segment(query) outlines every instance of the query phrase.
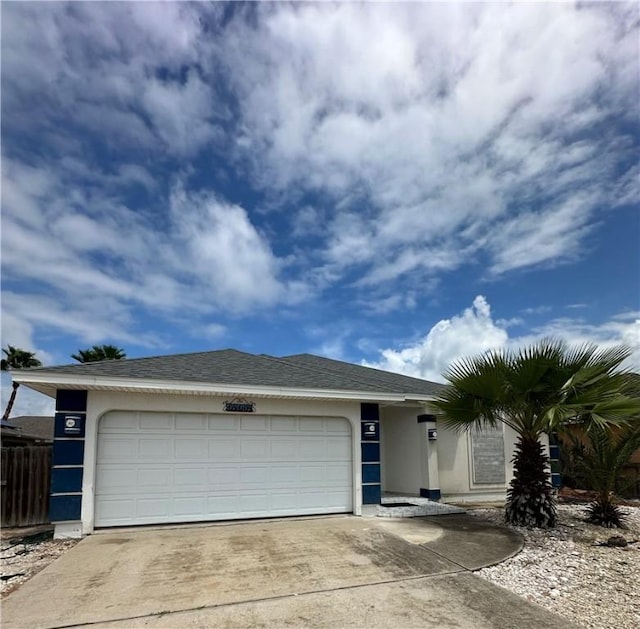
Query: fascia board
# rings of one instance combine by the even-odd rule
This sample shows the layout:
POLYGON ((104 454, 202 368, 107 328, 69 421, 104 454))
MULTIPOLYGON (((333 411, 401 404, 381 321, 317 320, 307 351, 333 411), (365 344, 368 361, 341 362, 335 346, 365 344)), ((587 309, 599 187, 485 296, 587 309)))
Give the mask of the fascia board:
POLYGON ((177 393, 222 394, 236 394, 274 397, 345 400, 371 400, 397 402, 427 400, 427 396, 418 398, 415 394, 409 395, 384 392, 351 391, 262 386, 254 385, 207 383, 167 380, 115 378, 111 377, 79 377, 66 374, 41 374, 15 371, 12 378, 21 384, 47 385, 59 388, 70 385, 77 387, 85 387, 90 390, 98 387, 103 390, 126 390, 133 391, 140 390, 177 393))

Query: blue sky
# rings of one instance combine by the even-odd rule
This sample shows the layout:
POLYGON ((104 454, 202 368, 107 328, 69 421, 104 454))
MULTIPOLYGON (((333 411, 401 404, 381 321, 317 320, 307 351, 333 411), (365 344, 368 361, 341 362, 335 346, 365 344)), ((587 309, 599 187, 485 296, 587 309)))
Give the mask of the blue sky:
MULTIPOLYGON (((35 351, 47 365, 70 362, 69 354, 95 343, 116 343, 131 357, 230 347, 279 355, 311 352, 438 380, 450 361, 494 347, 518 346, 551 334, 576 342, 628 343, 636 349, 632 365, 640 365, 639 52, 638 4, 351 4, 29 3, 2 3, 2 342, 35 351)), ((16 413, 51 410, 49 400, 23 391, 16 413)))

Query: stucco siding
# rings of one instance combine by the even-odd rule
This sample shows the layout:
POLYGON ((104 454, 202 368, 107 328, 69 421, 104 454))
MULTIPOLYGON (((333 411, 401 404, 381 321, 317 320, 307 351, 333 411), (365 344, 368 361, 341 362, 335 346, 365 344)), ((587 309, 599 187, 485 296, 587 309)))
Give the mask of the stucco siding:
POLYGON ((412 408, 406 408, 390 407, 381 409, 382 468, 383 478, 383 490, 387 492, 402 493, 418 495, 421 487, 421 452, 419 426, 416 419, 420 409, 412 408))

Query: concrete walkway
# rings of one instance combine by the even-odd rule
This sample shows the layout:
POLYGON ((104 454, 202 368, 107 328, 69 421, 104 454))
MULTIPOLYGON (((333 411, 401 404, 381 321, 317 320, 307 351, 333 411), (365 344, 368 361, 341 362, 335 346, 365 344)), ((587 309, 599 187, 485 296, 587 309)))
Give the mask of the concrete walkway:
POLYGON ((95 628, 176 627, 431 627, 473 629, 493 628, 569 628, 570 623, 472 575, 469 571, 500 561, 520 550, 521 538, 511 531, 459 515, 406 520, 342 517, 255 522, 171 528, 114 530, 88 537, 12 594, 2 604, 2 626, 9 628, 55 628, 90 626, 95 628))

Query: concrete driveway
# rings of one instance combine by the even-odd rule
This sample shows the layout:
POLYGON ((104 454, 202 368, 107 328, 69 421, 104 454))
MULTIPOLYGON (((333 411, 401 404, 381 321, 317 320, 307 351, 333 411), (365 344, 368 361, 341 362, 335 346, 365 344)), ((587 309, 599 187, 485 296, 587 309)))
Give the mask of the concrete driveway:
POLYGON ((474 576, 470 571, 499 561, 519 551, 522 539, 512 532, 463 516, 394 520, 348 516, 170 528, 113 530, 88 537, 12 594, 2 604, 2 626, 8 628, 64 628, 91 625, 94 629, 152 627, 429 627, 470 629, 547 627, 568 629, 570 623, 474 576))

